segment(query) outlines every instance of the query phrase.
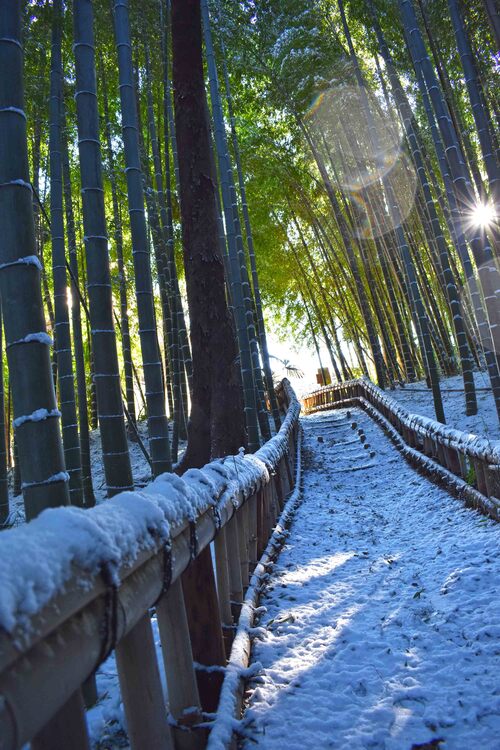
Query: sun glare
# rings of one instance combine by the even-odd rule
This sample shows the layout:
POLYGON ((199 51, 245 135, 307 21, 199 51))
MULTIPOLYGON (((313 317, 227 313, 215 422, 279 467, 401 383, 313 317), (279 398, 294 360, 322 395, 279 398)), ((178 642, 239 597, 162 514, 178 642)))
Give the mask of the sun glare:
POLYGON ((478 228, 487 229, 493 224, 497 217, 494 206, 489 203, 479 203, 473 208, 472 212, 471 221, 474 226, 478 228))

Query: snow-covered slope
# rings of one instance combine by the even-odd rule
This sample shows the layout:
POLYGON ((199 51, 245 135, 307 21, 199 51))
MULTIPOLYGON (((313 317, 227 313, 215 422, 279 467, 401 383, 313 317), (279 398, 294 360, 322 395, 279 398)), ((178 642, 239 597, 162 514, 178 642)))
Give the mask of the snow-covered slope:
MULTIPOLYGON (((465 400, 463 392, 463 381, 461 376, 442 379, 441 386, 446 422, 450 427, 479 435, 484 435, 493 440, 500 440, 500 424, 497 416, 487 373, 479 372, 474 374, 477 390, 478 414, 470 417, 465 416, 465 400)), ((402 404, 408 411, 435 419, 431 390, 426 387, 425 381, 420 381, 392 391, 388 390, 387 394, 402 404)))
POLYGON ((449 750, 479 747, 485 750, 500 749, 499 627, 500 526, 469 509, 413 471, 366 414, 356 408, 348 418, 346 410, 328 412, 303 419, 305 434, 303 502, 298 511, 287 544, 277 562, 263 604, 268 608, 260 623, 266 634, 255 642, 253 658, 263 664, 262 676, 256 680, 244 721, 250 734, 244 749, 295 750, 334 748, 338 750, 409 750, 423 742, 449 750), (351 424, 354 420, 367 436, 364 446, 351 424))

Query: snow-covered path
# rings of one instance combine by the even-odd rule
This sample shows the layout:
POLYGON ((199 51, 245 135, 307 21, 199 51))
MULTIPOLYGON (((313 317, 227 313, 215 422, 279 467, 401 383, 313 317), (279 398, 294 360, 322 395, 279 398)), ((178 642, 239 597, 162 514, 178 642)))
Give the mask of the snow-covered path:
POLYGON ((449 750, 500 750, 500 526, 469 509, 413 471, 364 411, 353 409, 327 412, 305 418, 303 500, 262 602, 268 609, 259 622, 266 632, 254 642, 253 659, 262 663, 263 671, 251 686, 250 704, 244 718, 250 738, 244 744, 244 749, 287 750, 338 749, 409 750, 413 747, 440 747, 449 750), (365 449, 352 423, 363 429, 370 447, 365 449))

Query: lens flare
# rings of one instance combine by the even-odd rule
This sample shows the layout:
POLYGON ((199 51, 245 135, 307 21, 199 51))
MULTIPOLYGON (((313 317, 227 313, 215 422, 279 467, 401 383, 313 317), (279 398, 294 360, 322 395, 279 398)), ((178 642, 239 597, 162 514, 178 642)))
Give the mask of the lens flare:
POLYGON ((494 206, 490 203, 484 203, 480 202, 472 209, 470 221, 475 228, 480 228, 485 230, 491 227, 495 222, 497 218, 497 214, 494 206))
POLYGON ((333 183, 337 184, 350 204, 353 234, 361 239, 380 237, 392 231, 396 222, 404 221, 409 215, 414 205, 417 175, 405 152, 401 127, 396 110, 388 110, 376 94, 359 87, 338 85, 319 93, 312 102, 306 117, 306 121, 316 148, 323 160, 325 169, 333 183), (393 196, 389 208, 388 195, 393 196))

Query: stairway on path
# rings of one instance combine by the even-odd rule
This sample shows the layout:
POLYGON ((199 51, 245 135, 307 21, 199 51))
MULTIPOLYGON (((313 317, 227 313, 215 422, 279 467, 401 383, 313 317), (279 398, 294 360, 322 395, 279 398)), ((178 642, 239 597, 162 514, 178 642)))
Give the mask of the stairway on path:
POLYGON ((414 471, 375 424, 361 409, 342 409, 304 418, 304 448, 303 501, 262 603, 268 609, 261 619, 262 636, 254 644, 253 659, 262 663, 262 673, 250 684, 249 704, 243 721, 249 736, 244 750, 257 746, 266 750, 317 748, 403 750, 424 746, 460 750, 476 747, 488 750, 500 749, 500 687, 497 677, 500 665, 500 607, 498 594, 500 526, 460 503, 414 471))

